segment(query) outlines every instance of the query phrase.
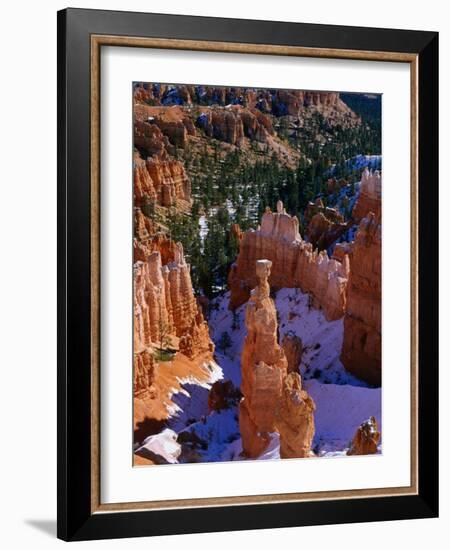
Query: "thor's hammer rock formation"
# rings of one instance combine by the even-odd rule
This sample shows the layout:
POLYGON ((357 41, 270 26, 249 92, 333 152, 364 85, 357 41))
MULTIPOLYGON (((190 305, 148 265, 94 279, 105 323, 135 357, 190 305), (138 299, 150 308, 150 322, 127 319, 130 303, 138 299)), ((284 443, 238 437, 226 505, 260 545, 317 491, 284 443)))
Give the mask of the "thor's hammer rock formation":
POLYGON ((275 431, 275 412, 281 393, 282 381, 287 372, 287 360, 283 351, 277 340, 277 321, 275 305, 270 296, 270 289, 268 281, 272 264, 269 260, 263 259, 256 262, 256 275, 258 279, 258 284, 252 292, 246 311, 246 326, 248 331, 243 348, 241 360, 242 378, 241 391, 244 397, 240 405, 240 415, 239 419, 243 450, 246 457, 253 458, 259 456, 267 446, 270 440, 270 433, 275 431))
POLYGON ((301 379, 297 372, 288 375, 288 362, 283 349, 278 343, 277 332, 277 316, 274 302, 270 297, 270 288, 268 282, 272 262, 266 259, 256 261, 256 275, 259 283, 252 292, 246 311, 246 326, 248 331, 241 356, 242 380, 241 390, 243 397, 240 406, 240 414, 239 421, 244 455, 249 458, 256 458, 264 452, 271 439, 271 433, 278 431, 280 435, 282 457, 309 457, 312 438, 314 434, 314 425, 313 412, 315 407, 313 402, 306 392, 301 390, 301 379))

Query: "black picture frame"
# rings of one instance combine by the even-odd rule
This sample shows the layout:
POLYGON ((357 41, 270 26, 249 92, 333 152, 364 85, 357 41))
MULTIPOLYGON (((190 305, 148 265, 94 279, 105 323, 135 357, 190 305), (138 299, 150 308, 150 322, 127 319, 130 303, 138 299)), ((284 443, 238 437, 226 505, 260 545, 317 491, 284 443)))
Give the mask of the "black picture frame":
POLYGON ((438 513, 438 33, 430 32, 184 16, 78 9, 58 11, 58 473, 58 537, 64 540, 80 540, 267 528, 436 517, 438 513), (418 491, 417 495, 258 504, 93 513, 91 503, 93 476, 91 460, 91 362, 92 352, 91 329, 91 173, 90 161, 91 73, 91 35, 107 35, 291 46, 359 51, 401 52, 416 55, 418 62, 418 97, 417 114, 418 136, 418 336, 418 491))

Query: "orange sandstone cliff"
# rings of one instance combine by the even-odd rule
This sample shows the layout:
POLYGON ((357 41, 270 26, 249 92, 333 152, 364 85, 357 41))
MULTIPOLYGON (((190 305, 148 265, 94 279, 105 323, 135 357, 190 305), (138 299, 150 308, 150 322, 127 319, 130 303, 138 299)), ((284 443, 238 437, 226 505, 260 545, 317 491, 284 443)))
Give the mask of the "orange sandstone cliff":
POLYGON ((369 213, 360 223, 350 254, 350 272, 347 291, 347 309, 344 321, 344 338, 341 359, 346 369, 360 378, 372 384, 381 385, 381 240, 382 236, 381 227, 373 213, 369 213))
POLYGON ((134 326, 135 346, 138 350, 141 346, 159 345, 161 340, 162 325, 167 335, 173 335, 179 338, 180 350, 189 357, 193 357, 207 351, 212 353, 213 349, 209 336, 208 328, 194 294, 191 281, 189 265, 185 261, 181 244, 177 243, 174 248, 174 255, 163 265, 160 250, 156 250, 150 254, 146 262, 139 261, 135 263, 134 285, 135 321, 134 326))
POLYGON ((270 276, 270 284, 275 287, 299 288, 311 295, 314 307, 322 308, 328 320, 336 320, 344 315, 346 304, 346 291, 348 272, 348 260, 345 256, 342 262, 329 258, 326 251, 319 252, 313 249, 312 244, 304 241, 300 236, 298 219, 287 214, 280 200, 277 205, 277 212, 273 213, 268 208, 263 215, 261 225, 256 231, 251 230, 244 232, 240 238, 239 252, 237 260, 230 270, 229 285, 231 291, 230 308, 234 309, 245 302, 250 294, 250 289, 256 285, 257 281, 255 270, 256 260, 267 259, 272 261, 273 267, 270 276))
POLYGON ((381 199, 381 193, 382 189, 381 180, 381 176, 378 171, 372 172, 366 168, 362 173, 359 197, 353 209, 352 216, 357 223, 364 218, 371 211, 378 223, 381 223, 382 206, 381 199))
POLYGON ((162 234, 149 238, 134 250, 140 258, 134 264, 134 415, 135 427, 148 420, 159 421, 167 419, 173 410, 172 394, 182 390, 181 383, 185 380, 189 380, 193 383, 206 384, 214 383, 220 376, 220 369, 213 361, 214 346, 210 338, 207 324, 193 291, 189 266, 185 260, 181 243, 174 243, 162 234), (158 356, 161 352, 168 355, 163 359, 158 356))
POLYGON ((382 292, 381 283, 381 249, 382 231, 381 218, 382 214, 381 201, 381 175, 378 171, 372 172, 365 168, 361 180, 360 193, 352 214, 355 220, 361 220, 353 243, 347 250, 350 263, 350 273, 347 289, 347 309, 344 321, 344 336, 341 359, 347 370, 371 384, 376 385, 381 385, 381 305, 382 292))

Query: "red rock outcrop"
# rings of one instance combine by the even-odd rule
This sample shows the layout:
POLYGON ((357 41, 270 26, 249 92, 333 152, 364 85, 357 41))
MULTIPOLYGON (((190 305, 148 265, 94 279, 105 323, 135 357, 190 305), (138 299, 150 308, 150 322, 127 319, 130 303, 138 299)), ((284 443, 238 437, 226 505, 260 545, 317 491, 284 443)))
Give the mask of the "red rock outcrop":
POLYGON ((280 435, 280 458, 304 458, 313 456, 311 447, 315 431, 314 417, 315 405, 313 400, 306 391, 302 389, 301 377, 297 372, 292 372, 284 378, 281 395, 276 414, 276 423, 278 431, 280 435))
POLYGON ((152 83, 142 82, 138 82, 140 83, 135 83, 134 88, 134 102, 136 103, 151 104, 149 103, 155 104, 159 104, 159 98, 155 95, 152 83))
POLYGON ((302 340, 298 336, 293 333, 288 332, 284 336, 282 342, 282 347, 288 362, 288 373, 293 372, 298 372, 302 356, 303 351, 303 347, 302 340))
POLYGON ((274 94, 267 91, 258 90, 258 107, 264 110, 269 110, 276 115, 288 115, 302 119, 308 112, 318 112, 326 118, 328 124, 332 125, 353 126, 360 123, 360 119, 341 99, 339 93, 332 92, 290 90, 277 90, 274 94))
POLYGON ((245 456, 255 458, 262 453, 270 441, 270 433, 275 431, 275 414, 281 394, 282 381, 287 372, 287 360, 277 340, 277 321, 275 305, 270 296, 270 288, 268 282, 271 265, 270 261, 262 259, 257 262, 256 267, 257 285, 253 290, 246 311, 246 320, 247 334, 244 344, 241 357, 241 365, 242 377, 241 390, 243 398, 240 404, 240 411, 239 422, 242 439, 242 445, 245 456))
POLYGON ((207 107, 203 108, 198 123, 203 129, 207 136, 239 146, 242 145, 244 137, 264 143, 268 140, 269 136, 273 136, 274 132, 271 120, 269 117, 257 109, 246 109, 239 105, 235 105, 222 109, 207 107))
POLYGON ((328 257, 326 251, 319 252, 313 249, 312 244, 303 241, 299 233, 299 224, 298 219, 287 214, 280 200, 277 206, 277 213, 272 213, 268 208, 263 216, 260 228, 244 232, 241 239, 237 261, 231 268, 228 281, 231 292, 229 308, 234 309, 244 303, 250 295, 250 291, 257 283, 255 268, 257 260, 266 259, 274 262, 270 277, 271 286, 282 288, 298 288, 311 295, 313 307, 322 308, 327 319, 334 320, 343 316, 346 308, 346 290, 348 274, 348 258, 344 257, 343 263, 328 257))
POLYGON ((358 118, 351 110, 341 99, 339 93, 335 92, 308 91, 296 90, 283 90, 283 89, 272 91, 255 89, 257 90, 247 90, 245 94, 247 106, 257 106, 264 111, 271 111, 275 114, 297 116, 306 109, 311 108, 328 115, 335 113, 338 115, 346 115, 358 121, 358 118))
POLYGON ((141 396, 152 390, 151 389, 154 378, 154 362, 153 355, 146 349, 138 351, 134 354, 134 396, 141 396))
MULTIPOLYGON (((159 106, 154 107, 140 104, 136 104, 134 108, 135 126, 141 133, 146 131, 150 132, 149 128, 154 127, 158 128, 171 144, 176 146, 185 147, 190 136, 196 136, 196 131, 195 126, 188 112, 178 106, 173 106, 169 107, 159 106)), ((135 144, 138 145, 135 140, 135 144)))
POLYGON ((136 352, 153 345, 158 347, 164 335, 175 335, 179 340, 179 351, 191 358, 206 352, 213 353, 213 345, 210 339, 207 325, 195 298, 191 282, 189 265, 185 261, 181 244, 177 243, 173 248, 173 257, 165 258, 167 263, 163 264, 161 250, 154 250, 148 257, 146 261, 136 261, 134 268, 134 347, 136 352))
POLYGON ((145 158, 155 156, 162 160, 167 159, 168 157, 168 151, 170 148, 170 143, 168 139, 156 125, 147 123, 147 122, 139 120, 135 120, 134 125, 134 146, 140 150, 145 158))
MULTIPOLYGON (((273 90, 253 88, 227 87, 203 86, 185 86, 177 85, 170 88, 176 88, 178 97, 183 103, 188 105, 195 103, 206 105, 218 105, 223 106, 235 104, 251 108, 258 106, 259 109, 276 113, 287 114, 295 117, 301 109, 312 107, 323 110, 332 109, 345 114, 351 110, 341 99, 339 93, 334 92, 292 90, 273 90)), ((143 93, 141 88, 136 88, 135 93, 135 98, 138 90, 141 95, 157 100, 152 90, 143 93)), ((160 92, 164 93, 168 87, 164 86, 160 92)))
POLYGON ((345 222, 343 215, 337 210, 329 207, 325 207, 320 197, 314 203, 310 202, 307 207, 305 214, 305 221, 308 225, 305 234, 309 242, 316 248, 323 250, 327 249, 341 237, 349 227, 349 224, 345 222))
POLYGON ((195 132, 191 119, 183 114, 179 108, 149 107, 145 105, 135 105, 134 136, 134 145, 137 150, 134 157, 134 203, 136 207, 140 207, 147 203, 155 203, 164 207, 169 207, 180 203, 182 209, 189 208, 192 202, 191 193, 191 183, 182 162, 170 157, 169 153, 173 153, 173 147, 170 140, 174 143, 184 142, 190 131, 195 132), (161 113, 159 117, 149 116, 156 111, 161 113), (160 125, 155 124, 160 120, 160 125), (173 109, 178 109, 174 113, 173 109), (186 126, 185 121, 189 122, 186 126))
POLYGON ((162 234, 148 234, 144 216, 140 212, 142 241, 135 237, 134 292, 134 424, 138 440, 145 434, 147 422, 158 424, 166 420, 176 409, 172 400, 172 395, 182 390, 183 380, 189 380, 193 383, 212 384, 222 376, 221 370, 213 361, 214 346, 209 336, 209 330, 193 292, 189 266, 185 261, 181 245, 173 242, 162 234), (161 352, 165 353, 164 358, 160 357, 161 352))
POLYGON ((366 217, 369 212, 373 213, 378 223, 381 223, 382 208, 381 197, 382 186, 380 173, 377 171, 371 172, 366 168, 363 172, 361 177, 360 192, 352 212, 353 219, 358 222, 365 217, 366 217))
POLYGON ((191 193, 191 183, 182 163, 176 160, 161 160, 156 157, 150 157, 145 161, 141 159, 136 159, 134 169, 134 190, 135 206, 141 206, 145 201, 155 202, 161 206, 168 207, 175 205, 179 200, 189 206, 192 202, 191 193))
POLYGON ((307 228, 306 233, 309 242, 316 248, 320 250, 326 250, 342 236, 348 228, 348 224, 343 222, 341 223, 337 223, 333 222, 322 213, 317 213, 311 220, 307 228))
POLYGON ((372 384, 381 385, 381 241, 382 235, 381 226, 373 213, 369 213, 360 223, 350 254, 350 273, 347 289, 347 309, 344 321, 344 338, 341 356, 341 360, 348 371, 372 384))
POLYGON ((381 435, 378 429, 378 426, 375 417, 372 416, 358 427, 355 434, 350 448, 347 452, 347 455, 359 455, 376 454, 381 435))
POLYGON ((343 242, 339 243, 336 243, 336 244, 333 249, 333 251, 332 258, 338 260, 339 262, 343 262, 345 258, 345 256, 350 254, 351 252, 353 242, 349 243, 350 242, 343 242))

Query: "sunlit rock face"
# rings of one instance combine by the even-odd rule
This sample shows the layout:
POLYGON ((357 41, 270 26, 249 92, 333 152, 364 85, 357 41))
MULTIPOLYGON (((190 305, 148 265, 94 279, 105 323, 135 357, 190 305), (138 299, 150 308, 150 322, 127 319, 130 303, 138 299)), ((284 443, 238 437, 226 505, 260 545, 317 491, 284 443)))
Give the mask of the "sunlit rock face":
POLYGON ((262 259, 257 262, 256 271, 258 283, 252 292, 246 311, 246 320, 247 334, 241 356, 241 364, 242 378, 241 391, 244 397, 241 402, 239 422, 242 439, 243 453, 248 457, 257 457, 264 451, 270 440, 270 433, 275 431, 275 413, 281 395, 282 381, 287 372, 287 360, 277 340, 277 321, 275 305, 270 296, 270 290, 268 279, 272 263, 268 260, 262 259))
POLYGON ((229 273, 229 286, 231 291, 230 308, 234 309, 244 303, 250 295, 250 291, 257 283, 255 269, 257 260, 265 258, 270 260, 273 264, 269 282, 275 288, 298 288, 311 295, 313 307, 323 308, 327 320, 336 320, 344 315, 346 304, 346 289, 348 274, 348 258, 344 257, 342 262, 329 258, 326 251, 319 252, 313 249, 312 244, 304 241, 300 236, 298 219, 287 214, 280 200, 277 206, 277 212, 272 212, 268 208, 263 215, 260 228, 255 231, 251 230, 243 233, 240 242, 238 258, 229 273))
POLYGON ((242 145, 244 138, 264 143, 268 140, 268 137, 274 135, 274 131, 270 117, 266 115, 259 110, 254 108, 246 108, 239 105, 231 105, 224 109, 217 109, 205 106, 196 121, 197 126, 203 130, 207 136, 213 138, 238 146, 242 145))
POLYGON ((140 104, 136 104, 134 109, 135 123, 135 134, 138 129, 138 141, 134 140, 137 147, 143 148, 140 139, 141 130, 144 129, 149 132, 151 128, 157 128, 168 139, 165 141, 166 149, 171 150, 171 146, 167 147, 168 144, 179 147, 185 147, 190 136, 196 136, 196 131, 195 126, 189 114, 182 108, 178 106, 161 107, 156 105, 156 107, 140 104))
POLYGON ((370 212, 372 212, 377 222, 381 223, 382 210, 381 195, 382 190, 381 175, 379 171, 371 172, 366 168, 362 173, 359 197, 352 211, 352 216, 355 221, 359 222, 370 212))
POLYGON ((192 202, 191 193, 191 183, 181 162, 174 160, 162 160, 156 157, 150 157, 146 160, 138 159, 135 160, 134 176, 134 193, 136 206, 141 206, 147 202, 154 202, 160 206, 169 207, 177 204, 177 201, 185 202, 188 206, 192 202))
POLYGON ((372 416, 358 427, 352 441, 351 446, 347 453, 349 455, 358 455, 377 454, 378 446, 381 437, 375 417, 372 416))
POLYGON ((179 338, 179 350, 190 358, 209 351, 212 357, 213 345, 210 339, 207 325, 193 292, 189 266, 185 261, 183 250, 181 244, 174 244, 168 239, 160 238, 153 241, 154 249, 145 260, 136 262, 134 268, 134 334, 135 350, 139 350, 151 345, 160 345, 162 326, 166 335, 173 335, 179 338))
POLYGON ((313 400, 306 391, 302 389, 301 377, 297 372, 292 372, 283 379, 282 391, 277 411, 276 420, 277 429, 280 435, 280 458, 304 458, 312 456, 311 447, 315 431, 314 420, 314 415, 315 405, 313 400))
POLYGON ((134 396, 140 396, 144 395, 151 390, 154 378, 154 364, 153 355, 146 349, 137 351, 134 355, 134 396))
POLYGON ((347 370, 362 379, 374 385, 381 385, 381 242, 382 236, 381 225, 373 213, 369 213, 361 222, 350 254, 350 273, 347 292, 347 309, 344 321, 344 338, 341 359, 347 370))
POLYGON ((141 223, 141 241, 135 236, 134 291, 134 418, 135 436, 139 441, 147 423, 151 427, 154 423, 163 422, 177 410, 171 396, 182 390, 180 381, 189 380, 194 384, 213 384, 221 375, 220 369, 213 361, 214 348, 205 319, 194 295, 190 274, 190 268, 185 259, 182 246, 160 233, 155 235, 147 234, 146 223, 141 223))
POLYGON ((134 114, 134 145, 137 150, 134 157, 134 202, 136 207, 143 207, 151 202, 164 207, 178 206, 182 209, 188 208, 192 201, 190 180, 181 161, 171 158, 176 146, 185 146, 190 135, 195 135, 196 131, 191 119, 178 107, 174 107, 166 109, 159 107, 150 107, 146 105, 135 105, 134 114))

